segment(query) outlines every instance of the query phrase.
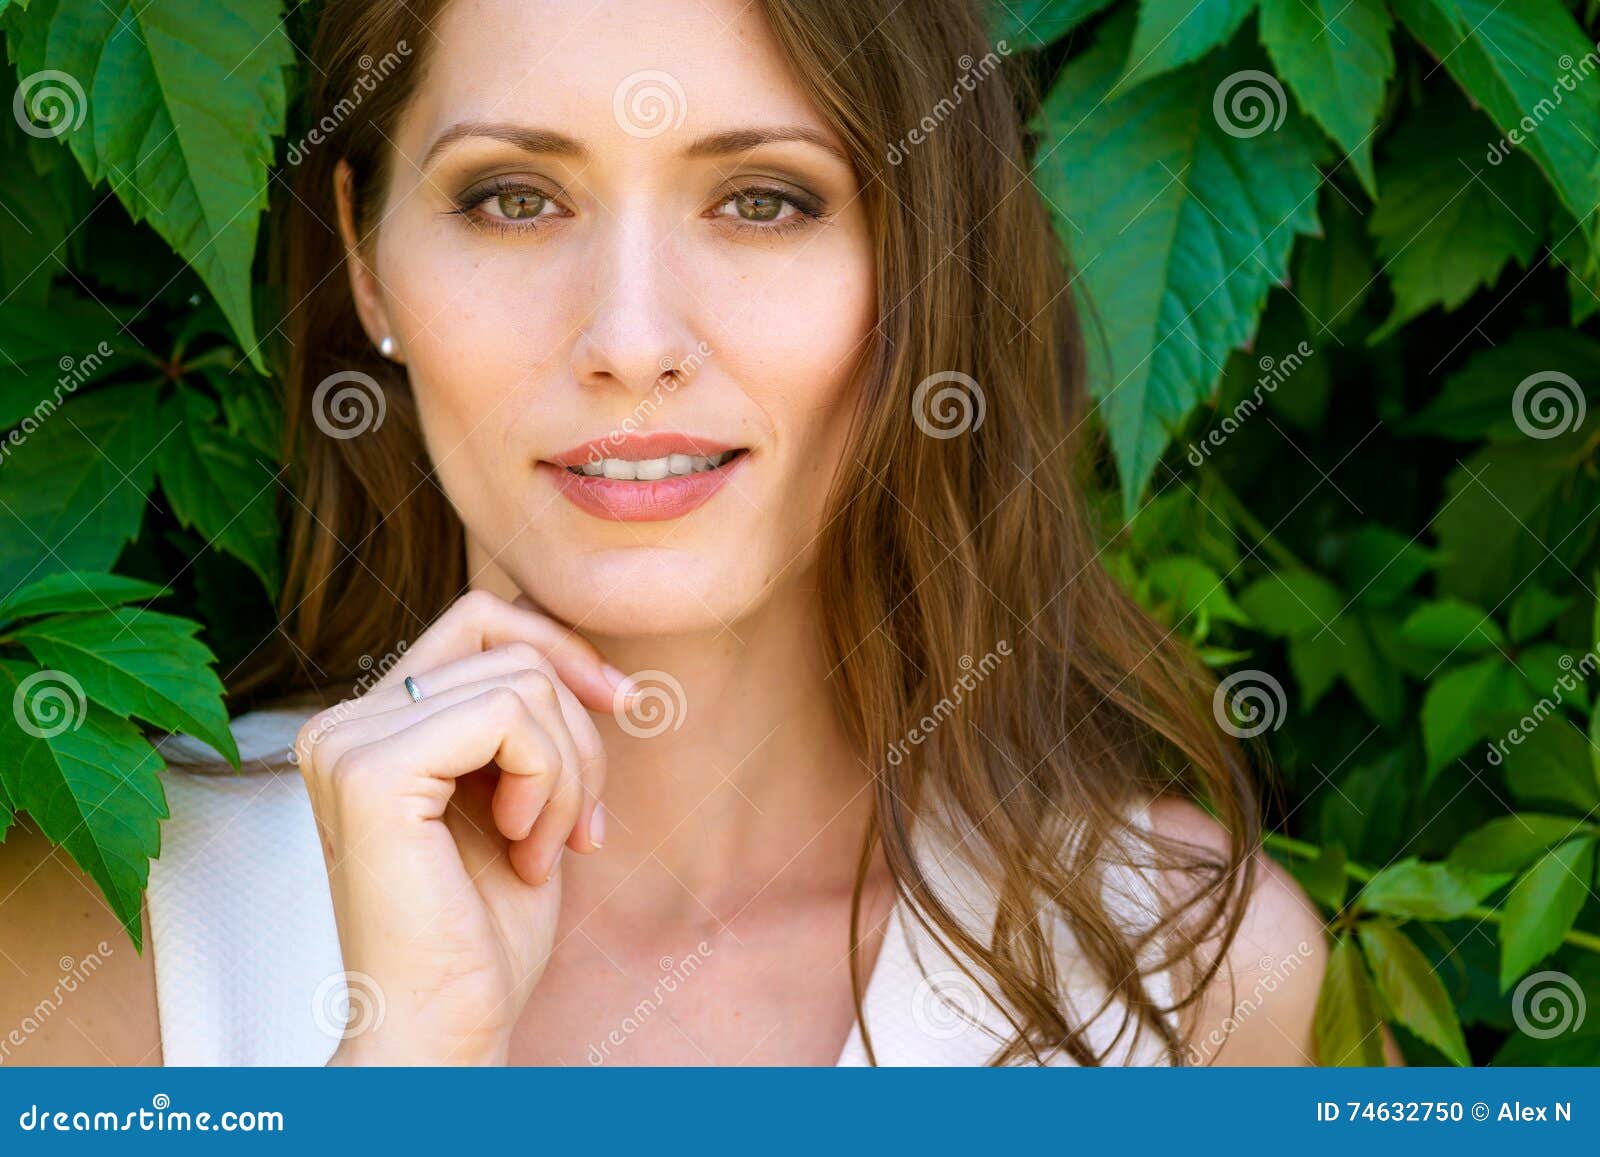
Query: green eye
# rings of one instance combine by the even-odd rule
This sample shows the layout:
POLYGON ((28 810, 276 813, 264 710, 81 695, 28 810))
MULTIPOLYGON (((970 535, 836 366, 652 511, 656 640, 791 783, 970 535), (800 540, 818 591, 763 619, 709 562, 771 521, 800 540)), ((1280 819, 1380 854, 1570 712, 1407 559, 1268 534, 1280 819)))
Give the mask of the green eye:
POLYGON ((499 193, 494 200, 501 216, 513 220, 534 218, 540 215, 548 199, 536 193, 525 191, 499 193))
POLYGON ((744 220, 763 222, 776 220, 782 213, 785 202, 784 198, 770 193, 756 192, 738 194, 733 198, 737 214, 744 220))

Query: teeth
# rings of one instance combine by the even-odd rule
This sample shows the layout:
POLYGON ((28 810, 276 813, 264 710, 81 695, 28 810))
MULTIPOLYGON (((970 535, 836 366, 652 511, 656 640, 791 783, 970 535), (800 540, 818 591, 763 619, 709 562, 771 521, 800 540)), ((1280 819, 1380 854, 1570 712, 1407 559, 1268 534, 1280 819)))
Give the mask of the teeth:
POLYGON ((588 476, 604 476, 612 480, 647 481, 659 480, 670 475, 679 476, 706 471, 718 467, 733 457, 736 451, 727 451, 720 454, 709 456, 674 454, 665 457, 641 460, 610 458, 591 460, 568 470, 588 476))

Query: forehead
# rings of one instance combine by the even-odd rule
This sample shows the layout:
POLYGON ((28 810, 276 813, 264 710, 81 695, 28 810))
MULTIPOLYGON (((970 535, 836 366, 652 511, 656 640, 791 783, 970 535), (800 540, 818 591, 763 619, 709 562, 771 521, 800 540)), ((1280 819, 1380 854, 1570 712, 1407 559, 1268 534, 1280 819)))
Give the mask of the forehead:
POLYGON ((682 139, 727 128, 800 123, 829 131, 799 85, 756 5, 742 0, 452 0, 425 38, 430 65, 406 119, 407 144, 416 147, 460 120, 520 120, 558 127, 595 147, 641 141, 682 139))

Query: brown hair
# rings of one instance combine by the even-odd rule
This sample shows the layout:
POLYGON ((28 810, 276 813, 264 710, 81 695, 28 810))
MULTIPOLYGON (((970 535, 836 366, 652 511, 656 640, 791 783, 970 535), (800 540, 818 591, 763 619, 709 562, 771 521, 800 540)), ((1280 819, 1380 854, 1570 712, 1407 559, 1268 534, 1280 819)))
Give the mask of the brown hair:
MULTIPOLYGON (((837 709, 859 751, 885 754, 875 776, 875 813, 856 886, 857 908, 874 844, 880 841, 897 888, 922 926, 972 964, 969 977, 1007 1014, 1014 1032, 992 1059, 1001 1064, 1060 1048, 1081 1064, 1107 1059, 1084 1030, 1108 1004, 1079 1015, 1064 1004, 1052 930, 1064 925, 1123 1012, 1115 1040, 1152 1028, 1173 1061, 1183 1060, 1187 1020, 1220 966, 1250 887, 1260 819, 1245 760, 1211 718, 1211 677, 1183 644, 1145 615, 1100 567, 1080 494, 1083 344, 1064 259, 1028 174, 1011 67, 959 84, 991 50, 971 0, 763 0, 761 7, 796 76, 840 136, 856 165, 876 246, 879 321, 861 373, 859 408, 820 546, 823 615, 837 709), (914 851, 913 829, 939 814, 999 904, 993 929, 974 929, 952 912, 914 851), (1227 854, 1209 859, 1129 822, 1140 802, 1170 791, 1205 802, 1230 835, 1227 854), (1155 925, 1134 929, 1107 907, 1109 872, 1129 850, 1187 884, 1155 925), (912 415, 917 384, 950 372, 983 416, 957 437, 929 437, 912 415), (1149 981, 1156 969, 1183 980, 1165 1003, 1149 981), (973 663, 1000 648, 1006 657, 972 678, 973 663), (908 129, 931 125, 907 148, 908 129)), ((354 170, 358 234, 375 228, 394 126, 426 67, 425 39, 445 0, 336 0, 325 6, 312 53, 308 124, 330 117, 337 129, 299 163, 287 224, 287 438, 296 481, 279 647, 233 684, 236 693, 280 695, 356 678, 400 639, 412 637, 466 589, 463 528, 432 477, 404 372, 375 353, 357 321, 335 223, 332 176, 341 156, 354 170), (309 419, 314 384, 355 366, 382 385, 388 415, 381 427, 349 440, 322 436, 309 419), (364 71, 402 43, 412 50, 399 70, 353 101, 364 71)), ((864 984, 859 952, 853 973, 859 1019, 864 984)), ((851 949, 859 947, 859 910, 852 912, 851 949)))

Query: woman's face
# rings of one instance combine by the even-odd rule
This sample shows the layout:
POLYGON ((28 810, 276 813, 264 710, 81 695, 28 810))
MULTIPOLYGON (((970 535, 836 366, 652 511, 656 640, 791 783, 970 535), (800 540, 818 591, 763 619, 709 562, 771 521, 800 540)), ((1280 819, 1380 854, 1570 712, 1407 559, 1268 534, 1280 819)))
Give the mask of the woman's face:
POLYGON ((392 178, 366 265, 353 268, 356 295, 370 336, 392 335, 407 367, 436 475, 466 526, 474 586, 514 586, 588 634, 633 635, 713 629, 751 613, 773 588, 807 574, 829 483, 843 455, 855 374, 876 318, 873 252, 855 175, 836 136, 800 90, 760 17, 736 0, 649 0, 593 6, 542 0, 456 0, 433 26, 424 78, 393 139, 392 178))

